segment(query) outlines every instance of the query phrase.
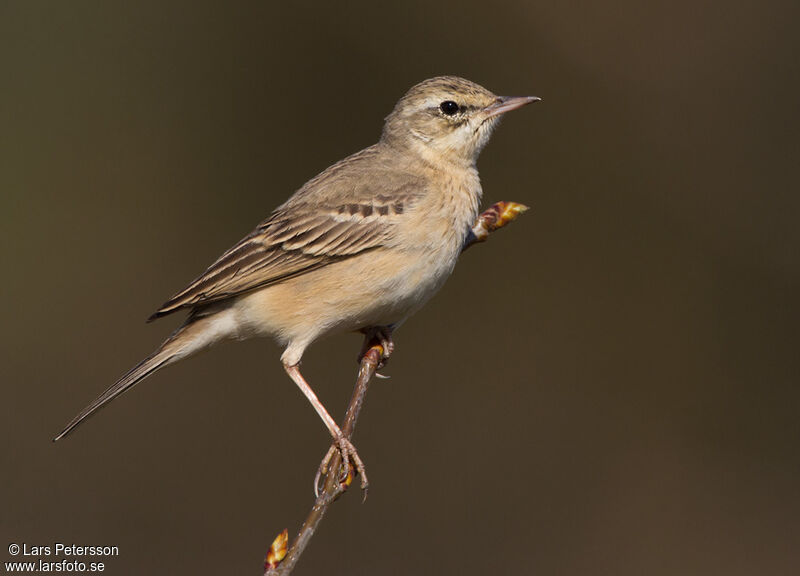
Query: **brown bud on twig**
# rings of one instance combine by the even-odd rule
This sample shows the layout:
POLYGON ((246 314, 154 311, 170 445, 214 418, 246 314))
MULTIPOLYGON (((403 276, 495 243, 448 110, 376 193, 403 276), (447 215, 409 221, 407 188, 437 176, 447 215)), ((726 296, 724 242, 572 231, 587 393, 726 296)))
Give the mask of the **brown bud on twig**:
POLYGON ((522 213, 528 210, 528 207, 522 204, 514 202, 501 201, 494 204, 488 209, 481 213, 470 231, 464 245, 464 250, 475 243, 485 241, 491 233, 513 221, 522 213))
POLYGON ((286 556, 288 548, 288 529, 284 529, 274 540, 266 554, 264 568, 265 571, 276 568, 286 556))

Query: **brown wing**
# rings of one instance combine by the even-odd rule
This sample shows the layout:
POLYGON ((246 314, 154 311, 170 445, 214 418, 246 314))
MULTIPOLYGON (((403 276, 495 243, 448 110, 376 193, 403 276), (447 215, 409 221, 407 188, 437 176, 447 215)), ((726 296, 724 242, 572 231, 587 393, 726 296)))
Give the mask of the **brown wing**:
POLYGON ((182 308, 196 306, 230 298, 310 271, 333 262, 382 246, 393 236, 399 214, 412 207, 421 190, 418 182, 400 178, 392 185, 392 177, 380 183, 381 194, 369 193, 375 185, 375 179, 352 179, 340 174, 332 183, 320 177, 313 180, 263 222, 249 235, 225 253, 199 277, 164 304, 149 320, 163 316, 182 308), (331 194, 331 185, 342 188, 345 193, 331 194), (313 184, 316 189, 328 188, 322 194, 308 188, 313 184), (342 197, 340 202, 331 201, 332 196, 342 197), (326 197, 326 201, 319 201, 320 196, 326 197))

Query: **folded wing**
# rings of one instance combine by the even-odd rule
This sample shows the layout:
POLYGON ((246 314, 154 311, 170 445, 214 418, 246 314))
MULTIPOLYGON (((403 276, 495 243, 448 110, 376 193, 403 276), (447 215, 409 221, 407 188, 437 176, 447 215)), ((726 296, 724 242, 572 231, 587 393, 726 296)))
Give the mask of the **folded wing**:
MULTIPOLYGON (((183 308, 194 307, 234 297, 308 272, 331 263, 380 247, 392 238, 399 215, 412 207, 422 191, 419 183, 399 178, 397 185, 391 186, 391 178, 382 182, 377 193, 370 189, 376 183, 361 177, 355 187, 351 179, 339 177, 329 181, 324 174, 308 183, 316 188, 335 186, 345 187, 346 191, 338 194, 320 193, 304 188, 263 222, 250 234, 225 253, 201 275, 160 307, 149 321, 183 308)), ((331 169, 335 175, 339 165, 331 169)))

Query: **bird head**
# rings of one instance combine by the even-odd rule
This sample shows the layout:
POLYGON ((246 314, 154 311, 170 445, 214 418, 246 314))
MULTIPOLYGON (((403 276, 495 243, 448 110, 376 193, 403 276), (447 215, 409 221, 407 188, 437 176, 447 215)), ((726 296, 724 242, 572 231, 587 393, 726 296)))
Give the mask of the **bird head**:
POLYGON ((505 113, 541 99, 532 96, 522 97, 510 97, 498 96, 479 85, 465 79, 453 76, 443 76, 426 80, 412 87, 398 102, 385 121, 382 141, 411 150, 434 162, 449 161, 459 163, 474 164, 500 119, 505 113))

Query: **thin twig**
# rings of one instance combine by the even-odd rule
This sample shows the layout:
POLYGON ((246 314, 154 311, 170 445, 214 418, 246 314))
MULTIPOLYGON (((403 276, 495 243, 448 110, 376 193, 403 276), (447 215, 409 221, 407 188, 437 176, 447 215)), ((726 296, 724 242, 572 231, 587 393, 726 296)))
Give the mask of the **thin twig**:
POLYGON ((518 217, 518 215, 528 210, 527 206, 518 203, 502 201, 494 204, 489 208, 480 214, 478 218, 468 234, 466 239, 462 248, 462 252, 473 245, 473 244, 486 241, 490 233, 498 229, 503 227, 518 217))
MULTIPOLYGON (((278 566, 265 570, 265 576, 284 576, 290 574, 296 563, 308 544, 329 507, 347 488, 339 479, 339 472, 341 465, 341 455, 337 449, 328 467, 329 472, 326 476, 324 486, 316 500, 286 556, 278 566)), ((353 394, 347 410, 342 430, 343 434, 350 440, 353 433, 358 416, 371 379, 382 357, 383 350, 380 344, 375 344, 369 348, 362 358, 358 376, 353 394)))
MULTIPOLYGON (((348 475, 348 482, 344 483, 340 480, 341 454, 335 449, 332 458, 328 465, 324 486, 314 503, 297 536, 283 559, 276 561, 277 565, 268 562, 265 568, 265 576, 288 576, 291 572, 313 536, 322 519, 330 506, 346 489, 352 477, 348 475)), ((371 379, 383 357, 383 349, 380 343, 365 342, 366 351, 362 357, 356 385, 347 410, 342 430, 347 439, 351 438, 371 379)), ((462 249, 465 250, 474 244, 485 241, 491 233, 513 221, 521 213, 527 210, 526 206, 512 202, 498 202, 482 213, 470 231, 462 249)), ((285 546, 285 535, 281 534, 276 541, 285 546)))

